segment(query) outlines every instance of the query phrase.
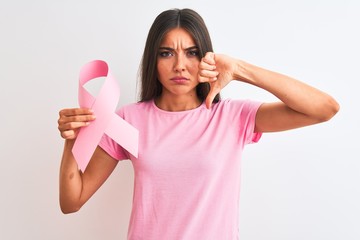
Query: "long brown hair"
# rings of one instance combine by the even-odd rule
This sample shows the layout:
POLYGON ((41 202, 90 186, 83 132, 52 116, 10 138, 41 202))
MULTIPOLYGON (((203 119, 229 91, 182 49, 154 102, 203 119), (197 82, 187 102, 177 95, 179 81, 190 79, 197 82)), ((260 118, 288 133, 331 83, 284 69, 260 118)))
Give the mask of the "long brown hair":
MULTIPOLYGON (((140 69, 141 88, 140 97, 140 102, 147 101, 160 96, 162 92, 162 86, 157 77, 157 53, 164 36, 171 30, 175 28, 183 28, 192 36, 199 51, 199 58, 201 58, 208 52, 213 52, 212 42, 207 28, 203 19, 198 13, 190 9, 170 9, 159 14, 154 21, 149 31, 145 46, 140 69)), ((204 101, 210 89, 209 83, 199 83, 196 89, 199 100, 204 101)), ((220 98, 219 93, 215 98, 213 102, 218 102, 220 98)))

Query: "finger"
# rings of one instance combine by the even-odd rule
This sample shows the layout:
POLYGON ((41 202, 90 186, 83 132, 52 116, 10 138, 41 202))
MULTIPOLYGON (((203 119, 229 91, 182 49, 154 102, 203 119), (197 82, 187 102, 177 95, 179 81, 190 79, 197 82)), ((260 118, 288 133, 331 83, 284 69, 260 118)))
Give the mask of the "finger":
POLYGON ((211 84, 209 93, 208 94, 205 101, 206 105, 207 108, 210 109, 213 101, 216 96, 220 91, 220 88, 216 86, 213 84, 211 84))
POLYGON ((201 82, 212 82, 217 80, 217 76, 219 75, 219 72, 215 71, 204 70, 200 70, 198 73, 198 81, 201 82))
POLYGON ((214 64, 210 64, 206 62, 202 61, 200 61, 199 65, 199 69, 211 70, 215 70, 216 69, 216 65, 214 64))
POLYGON ((210 78, 206 77, 203 77, 199 75, 198 77, 198 81, 201 83, 209 82, 210 83, 216 81, 217 81, 217 77, 210 78))
POLYGON ((77 136, 77 132, 73 130, 69 130, 67 131, 61 132, 61 137, 65 139, 75 139, 77 136))
POLYGON ((82 127, 88 126, 91 123, 89 122, 68 122, 70 123, 65 123, 58 126, 58 128, 60 132, 64 132, 70 130, 74 130, 78 129, 82 127))
POLYGON ((211 65, 215 65, 216 64, 215 59, 215 54, 212 52, 207 52, 204 57, 203 60, 205 62, 211 65))
POLYGON ((218 76, 219 74, 220 73, 216 71, 206 70, 201 70, 198 72, 199 76, 207 78, 214 78, 218 76))
POLYGON ((59 111, 59 116, 67 116, 84 115, 89 115, 93 114, 93 110, 88 108, 71 108, 67 109, 63 109, 59 111))
POLYGON ((95 120, 96 116, 94 115, 78 115, 74 116, 68 116, 70 117, 64 116, 59 118, 59 124, 61 124, 71 122, 87 122, 95 120))
POLYGON ((92 121, 96 118, 95 117, 90 115, 91 116, 87 115, 86 116, 74 117, 61 117, 58 121, 58 129, 61 131, 79 128, 85 126, 89 125, 91 121, 92 121))

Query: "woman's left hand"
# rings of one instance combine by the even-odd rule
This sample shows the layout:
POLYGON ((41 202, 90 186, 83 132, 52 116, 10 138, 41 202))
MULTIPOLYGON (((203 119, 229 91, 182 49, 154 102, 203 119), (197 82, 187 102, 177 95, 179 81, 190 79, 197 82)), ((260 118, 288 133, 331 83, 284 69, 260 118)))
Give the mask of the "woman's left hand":
POLYGON ((206 107, 209 109, 215 97, 228 83, 234 79, 234 75, 236 63, 235 59, 232 58, 225 55, 217 54, 211 53, 213 52, 208 52, 201 60, 199 66, 198 78, 200 83, 209 82, 210 86, 210 91, 207 96, 206 101, 206 107))

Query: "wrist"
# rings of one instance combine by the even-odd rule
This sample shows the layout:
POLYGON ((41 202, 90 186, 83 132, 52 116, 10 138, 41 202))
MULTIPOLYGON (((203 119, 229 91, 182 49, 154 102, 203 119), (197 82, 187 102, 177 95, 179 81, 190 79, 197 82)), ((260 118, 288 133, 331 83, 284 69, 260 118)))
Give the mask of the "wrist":
POLYGON ((74 145, 75 141, 75 139, 65 139, 64 146, 64 150, 67 151, 71 151, 74 145))
POLYGON ((243 81, 247 82, 249 78, 248 75, 247 67, 247 63, 241 60, 237 60, 235 63, 234 72, 233 76, 235 80, 242 81, 243 81))
POLYGON ((255 84, 255 77, 253 73, 257 70, 254 69, 255 66, 250 64, 246 62, 241 60, 237 60, 235 65, 234 78, 236 80, 251 84, 255 84))

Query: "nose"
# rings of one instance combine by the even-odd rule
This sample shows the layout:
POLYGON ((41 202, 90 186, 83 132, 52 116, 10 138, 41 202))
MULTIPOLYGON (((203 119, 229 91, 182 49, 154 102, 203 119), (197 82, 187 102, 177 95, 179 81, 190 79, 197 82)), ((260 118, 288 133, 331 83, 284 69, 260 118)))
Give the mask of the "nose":
POLYGON ((185 71, 185 60, 183 56, 181 55, 183 54, 179 54, 178 56, 177 54, 176 60, 174 64, 174 71, 177 72, 181 72, 185 71))

